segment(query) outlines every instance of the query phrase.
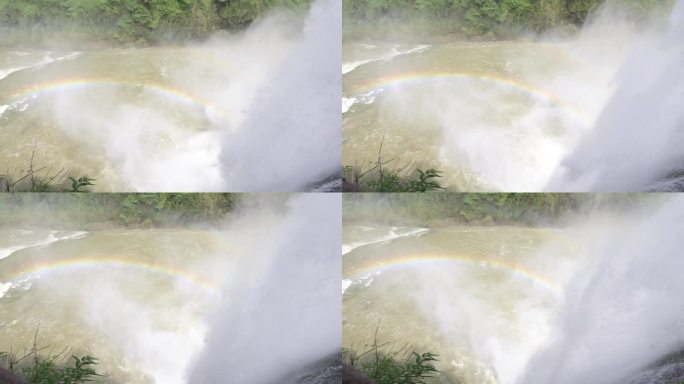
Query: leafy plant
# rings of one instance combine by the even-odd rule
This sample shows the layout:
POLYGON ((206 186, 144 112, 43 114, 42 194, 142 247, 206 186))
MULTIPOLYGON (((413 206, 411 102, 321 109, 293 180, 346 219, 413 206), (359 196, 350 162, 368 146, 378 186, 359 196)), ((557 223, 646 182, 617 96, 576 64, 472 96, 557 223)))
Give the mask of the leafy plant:
POLYGON ((22 376, 26 378, 30 384, 75 384, 89 382, 93 381, 99 374, 95 371, 94 366, 97 365, 97 359, 90 356, 79 357, 72 355, 70 364, 66 363, 61 364, 56 358, 39 359, 34 365, 22 368, 22 376))
POLYGON ((382 155, 382 151, 384 140, 384 136, 378 151, 378 156, 375 162, 370 162, 367 169, 364 170, 364 163, 360 167, 347 165, 342 167, 343 176, 346 180, 350 180, 355 184, 359 186, 362 191, 367 192, 425 192, 437 190, 443 188, 436 179, 441 177, 441 172, 435 169, 431 168, 425 171, 417 168, 415 163, 411 162, 401 165, 398 159, 385 160, 382 155))
POLYGON ((72 177, 68 177, 68 178, 72 183, 72 187, 71 192, 85 192, 79 189, 86 186, 90 186, 95 185, 91 182, 96 180, 85 176, 78 179, 76 179, 72 177))
POLYGON ((30 384, 78 384, 90 382, 101 375, 96 372, 97 359, 90 356, 79 357, 69 353, 69 347, 56 354, 49 353, 45 356, 41 352, 49 347, 43 347, 39 348, 37 343, 39 328, 37 328, 34 336, 33 343, 30 349, 20 357, 12 353, 0 352, 0 367, 7 370, 7 372, 20 377, 30 384))
POLYGON ((438 362, 438 355, 430 352, 418 353, 413 351, 409 352, 408 344, 395 351, 386 348, 390 343, 378 344, 378 334, 380 323, 378 322, 375 331, 373 342, 364 352, 360 353, 355 349, 343 348, 343 357, 346 362, 353 367, 359 368, 370 378, 374 380, 376 384, 426 384, 425 380, 437 376, 440 371, 433 365, 438 362))
POLYGON ((86 192, 80 188, 94 185, 92 182, 96 180, 86 176, 76 179, 68 175, 68 169, 61 169, 54 172, 47 166, 37 166, 35 159, 36 149, 34 146, 27 169, 21 169, 7 170, 4 174, 0 174, 0 192, 86 192), (72 184, 71 188, 67 187, 66 180, 71 180, 72 184))
POLYGON ((424 384, 426 379, 434 376, 439 372, 432 363, 438 362, 437 355, 429 352, 421 354, 412 351, 413 360, 409 359, 405 361, 398 360, 396 356, 390 355, 380 355, 378 359, 363 364, 363 369, 368 375, 372 379, 378 384, 424 384))

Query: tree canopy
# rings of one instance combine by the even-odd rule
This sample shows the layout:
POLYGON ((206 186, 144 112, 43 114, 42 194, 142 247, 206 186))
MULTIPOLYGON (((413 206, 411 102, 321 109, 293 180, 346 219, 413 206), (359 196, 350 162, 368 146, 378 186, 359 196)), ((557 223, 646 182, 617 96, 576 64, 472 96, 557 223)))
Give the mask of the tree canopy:
POLYGON ((311 0, 0 0, 0 26, 31 34, 42 33, 78 33, 84 36, 89 35, 120 42, 151 41, 184 38, 202 38, 217 30, 235 30, 244 28, 270 9, 281 7, 291 9, 306 9, 311 0))
MULTIPOLYGON (((515 32, 520 30, 539 31, 554 27, 565 26, 581 26, 590 14, 602 4, 605 0, 344 0, 344 10, 347 21, 358 22, 384 20, 402 21, 419 19, 430 22, 447 21, 456 26, 469 35, 479 35, 489 33, 515 32)), ((654 12, 667 10, 672 4, 672 0, 610 0, 634 17, 645 17, 654 12)))

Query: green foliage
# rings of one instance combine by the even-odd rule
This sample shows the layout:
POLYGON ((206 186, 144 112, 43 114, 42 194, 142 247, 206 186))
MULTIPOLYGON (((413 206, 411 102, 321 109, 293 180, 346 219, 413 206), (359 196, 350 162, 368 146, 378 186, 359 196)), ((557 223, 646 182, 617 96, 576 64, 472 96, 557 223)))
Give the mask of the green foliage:
POLYGON ((365 373, 378 384, 424 384, 426 379, 434 376, 438 371, 433 364, 437 359, 437 355, 429 352, 421 354, 412 351, 413 360, 409 359, 402 361, 391 355, 380 355, 373 361, 365 363, 362 366, 365 373))
POLYGON ((35 365, 21 368, 22 376, 26 378, 30 384, 76 384, 90 382, 100 375, 95 371, 94 367, 97 363, 97 359, 90 356, 85 356, 80 358, 72 355, 72 359, 71 364, 67 363, 61 364, 54 358, 41 359, 36 361, 35 365))
POLYGON ((85 176, 78 179, 67 175, 67 171, 63 169, 55 173, 51 173, 47 167, 37 169, 31 168, 28 170, 10 174, 0 174, 0 192, 89 192, 80 188, 96 185, 92 182, 96 180, 85 176), (71 180, 71 187, 67 185, 66 179, 71 180))
POLYGON ((425 171, 417 168, 415 163, 411 162, 401 165, 397 159, 393 159, 387 160, 383 159, 382 151, 384 140, 384 136, 379 148, 377 160, 368 164, 368 169, 364 169, 364 163, 361 167, 347 166, 342 166, 342 173, 345 180, 350 181, 358 185, 363 192, 425 192, 437 190, 442 188, 437 179, 441 177, 441 172, 431 168, 425 171))
POLYGON ((185 194, 181 193, 159 194, 142 193, 142 194, 125 194, 120 203, 118 218, 127 225, 139 224, 160 226, 166 223, 182 223, 219 220, 232 210, 234 203, 234 196, 229 194, 185 194))
POLYGON ((79 357, 71 353, 72 348, 68 347, 56 354, 51 352, 46 355, 42 352, 50 347, 38 347, 38 338, 39 328, 36 328, 32 346, 23 353, 19 354, 15 351, 9 353, 0 351, 0 367, 5 371, 21 378, 30 384, 77 384, 91 382, 101 375, 96 372, 97 359, 88 355, 79 357))
POLYGON ((376 178, 361 182, 361 189, 366 192, 426 192, 440 189, 442 188, 436 179, 440 177, 441 172, 433 169, 429 169, 425 172, 420 169, 416 169, 412 175, 404 176, 401 170, 392 170, 379 174, 376 178))
POLYGON ((397 350, 393 350, 387 347, 390 343, 378 344, 378 334, 380 326, 379 321, 375 330, 373 342, 363 353, 355 348, 342 348, 343 361, 353 367, 360 368, 371 379, 377 384, 426 384, 425 379, 436 377, 440 371, 434 366, 438 361, 438 355, 430 352, 422 353, 411 351, 408 344, 397 350))
POLYGON ((95 185, 91 182, 96 180, 85 176, 78 179, 78 180, 72 177, 68 177, 68 178, 72 183, 72 187, 71 192, 85 192, 82 190, 79 189, 87 186, 91 186, 95 185))
POLYGON ((23 32, 25 38, 45 38, 58 33, 72 39, 76 36, 85 40, 109 40, 121 42, 155 42, 175 39, 202 38, 219 29, 240 29, 246 27, 269 10, 282 7, 304 9, 310 4, 310 0, 0 0, 0 27, 6 27, 23 32))
POLYGON ((93 225, 98 226, 167 227, 220 221, 233 210, 238 199, 237 195, 221 193, 202 194, 194 193, 148 193, 126 194, 33 194, 18 193, 14 194, 0 194, 0 225, 13 225, 17 223, 25 223, 57 227, 70 225, 81 228, 93 225))
POLYGON ((434 193, 430 194, 345 194, 343 209, 343 219, 348 222, 357 222, 370 221, 397 224, 432 226, 462 224, 521 224, 528 225, 553 223, 569 215, 572 216, 597 207, 609 210, 622 210, 655 201, 664 197, 645 194, 609 194, 605 195, 549 193, 434 193))
MULTIPOLYGON (((506 37, 522 31, 542 31, 550 28, 576 26, 581 26, 593 10, 600 6, 605 0, 417 0, 413 1, 403 0, 344 0, 345 21, 349 24, 358 26, 369 22, 380 26, 385 21, 401 22, 410 21, 429 25, 440 22, 447 31, 463 33, 468 36, 493 36, 506 37)), ((629 14, 638 19, 654 13, 664 14, 672 5, 674 0, 611 0, 619 7, 630 10, 629 14)))

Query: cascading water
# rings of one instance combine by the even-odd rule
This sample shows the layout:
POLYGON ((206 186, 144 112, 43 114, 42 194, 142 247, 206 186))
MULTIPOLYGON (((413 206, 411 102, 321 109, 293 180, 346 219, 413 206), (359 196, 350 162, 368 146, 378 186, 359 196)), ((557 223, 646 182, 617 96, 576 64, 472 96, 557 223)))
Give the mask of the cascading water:
MULTIPOLYGON (((527 366, 526 371, 515 383, 536 384, 549 383, 570 384, 581 383, 612 384, 625 383, 660 358, 684 347, 684 304, 680 294, 684 289, 681 273, 684 268, 684 259, 681 254, 681 234, 684 230, 684 197, 674 197, 651 214, 644 215, 639 222, 605 237, 600 244, 587 250, 590 262, 576 272, 576 276, 566 288, 564 303, 555 320, 549 345, 539 350, 527 366)), ((676 382, 683 380, 684 375, 679 375, 676 382)))
POLYGON ((314 194, 299 197, 291 202, 293 213, 266 246, 255 246, 250 256, 233 267, 233 277, 226 285, 226 296, 219 304, 211 321, 205 349, 197 356, 188 383, 209 383, 232 382, 263 384, 287 384, 297 382, 327 384, 326 377, 335 376, 339 362, 335 357, 341 350, 341 317, 339 281, 341 261, 339 257, 341 224, 341 196, 314 194), (301 371, 310 374, 313 369, 315 377, 302 378, 301 371))
POLYGON ((612 98, 604 109, 595 126, 579 144, 575 150, 564 159, 560 168, 545 189, 549 191, 631 191, 640 190, 679 191, 684 190, 684 180, 682 176, 684 163, 684 72, 684 1, 679 0, 675 6, 671 16, 669 28, 661 34, 638 37, 617 76, 617 88, 612 98))
POLYGON ((341 162, 341 121, 339 101, 341 82, 339 73, 341 32, 341 3, 337 0, 319 0, 313 4, 310 16, 305 26, 303 39, 295 48, 293 53, 276 74, 268 87, 263 89, 249 109, 243 131, 225 136, 221 155, 223 174, 231 191, 264 191, 303 190, 315 183, 338 173, 341 162), (263 177, 257 179, 252 176, 254 163, 262 167, 263 177), (245 152, 244 148, 259 148, 245 152))

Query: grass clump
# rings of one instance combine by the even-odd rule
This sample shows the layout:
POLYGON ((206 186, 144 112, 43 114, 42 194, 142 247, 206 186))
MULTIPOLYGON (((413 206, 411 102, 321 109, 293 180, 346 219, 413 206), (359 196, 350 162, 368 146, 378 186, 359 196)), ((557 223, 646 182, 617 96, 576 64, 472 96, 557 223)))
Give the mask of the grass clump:
POLYGON ((68 169, 61 169, 55 172, 49 166, 37 166, 35 160, 35 149, 34 147, 27 169, 22 169, 6 170, 4 174, 0 173, 0 192, 88 192, 85 188, 95 185, 94 183, 95 179, 84 176, 77 178, 70 176, 68 169))
POLYGON ((363 162, 361 166, 343 166, 343 179, 354 186, 354 192, 428 192, 443 189, 438 180, 441 176, 441 171, 432 168, 425 170, 418 168, 415 162, 410 161, 402 165, 399 160, 393 158, 388 160, 384 159, 382 152, 384 140, 384 135, 381 141, 377 159, 373 162, 369 162, 367 168, 363 162))
POLYGON ((375 331, 373 343, 367 347, 365 351, 359 353, 357 348, 343 349, 343 358, 345 363, 361 371, 377 384, 426 384, 428 379, 436 377, 440 372, 435 365, 438 361, 438 355, 430 352, 419 353, 414 351, 407 345, 395 351, 388 347, 389 343, 378 344, 377 337, 379 322, 375 331))
POLYGON ((424 384, 426 379, 434 376, 438 372, 433 363, 437 361, 436 355, 429 352, 420 354, 413 352, 410 359, 402 360, 391 354, 385 355, 381 355, 375 360, 362 364, 363 371, 378 384, 424 384))
POLYGON ((97 359, 88 355, 79 357, 71 353, 72 348, 68 347, 58 353, 42 353, 50 347, 46 346, 39 348, 37 343, 38 333, 37 328, 32 346, 23 355, 10 352, 0 352, 0 382, 4 383, 51 384, 77 384, 91 382, 101 376, 95 369, 97 359))
POLYGON ((92 382, 98 375, 93 366, 97 365, 97 359, 90 356, 79 357, 72 355, 68 362, 63 362, 54 358, 40 359, 34 365, 27 367, 21 368, 22 375, 30 384, 74 384, 92 382))
POLYGON ((426 192, 438 190, 443 188, 436 179, 441 178, 441 172, 435 169, 428 169, 424 171, 418 168, 406 167, 386 169, 382 169, 382 165, 386 165, 388 163, 383 163, 364 172, 354 167, 348 166, 343 167, 343 173, 345 180, 353 180, 353 183, 358 186, 360 192, 426 192))

